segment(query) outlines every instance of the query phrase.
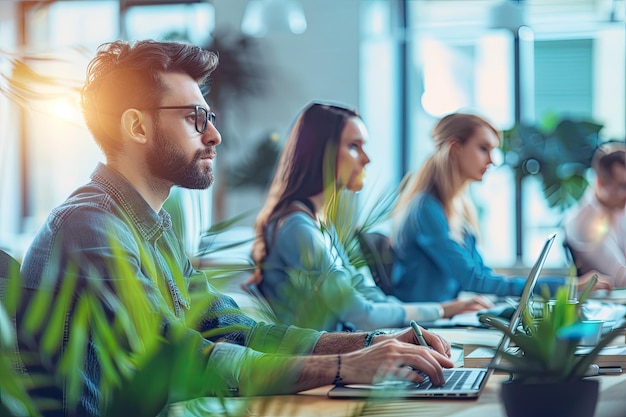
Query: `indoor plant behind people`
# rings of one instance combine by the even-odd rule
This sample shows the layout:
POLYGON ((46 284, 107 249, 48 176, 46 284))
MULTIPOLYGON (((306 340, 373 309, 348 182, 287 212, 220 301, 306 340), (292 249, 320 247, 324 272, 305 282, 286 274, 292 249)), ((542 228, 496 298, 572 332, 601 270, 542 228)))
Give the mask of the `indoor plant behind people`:
MULTIPOLYGON (((590 353, 586 355, 577 355, 576 351, 580 341, 591 330, 582 321, 579 307, 586 299, 597 278, 591 280, 577 301, 573 303, 569 295, 571 286, 565 285, 559 288, 550 302, 544 302, 540 309, 526 308, 523 313, 521 331, 511 332, 508 327, 508 323, 497 317, 486 315, 481 317, 481 321, 503 332, 510 337, 512 344, 516 346, 515 352, 500 347, 496 357, 501 354, 501 360, 490 365, 494 370, 510 373, 511 379, 503 383, 501 389, 501 397, 508 417, 531 416, 537 417, 548 416, 590 417, 594 415, 599 391, 599 383, 597 379, 585 379, 585 374, 598 355, 600 350, 625 331, 625 327, 618 327, 603 335, 590 353)), ((543 288, 543 300, 550 300, 548 289, 543 288)))

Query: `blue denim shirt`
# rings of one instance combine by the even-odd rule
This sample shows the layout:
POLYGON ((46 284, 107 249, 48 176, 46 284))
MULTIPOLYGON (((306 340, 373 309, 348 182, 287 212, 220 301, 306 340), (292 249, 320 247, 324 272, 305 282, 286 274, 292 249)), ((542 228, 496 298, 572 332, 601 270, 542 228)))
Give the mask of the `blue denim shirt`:
MULTIPOLYGON (((455 299, 461 291, 517 296, 521 294, 526 278, 522 277, 508 277, 494 273, 492 269, 485 265, 481 256, 477 249, 475 236, 469 232, 465 233, 462 245, 450 237, 450 228, 441 202, 430 193, 420 193, 413 198, 402 221, 392 239, 396 255, 392 271, 392 279, 394 286, 394 294, 403 301, 445 301, 455 299)), ((565 277, 542 277, 540 283, 548 285, 553 293, 559 285, 565 284, 565 277)), ((541 291, 541 285, 536 285, 536 291, 541 291)))
MULTIPOLYGON (((388 297, 377 287, 365 285, 364 278, 353 266, 334 228, 327 228, 324 234, 314 219, 303 211, 295 211, 268 225, 267 232, 267 256, 263 263, 263 280, 259 287, 277 315, 281 322, 330 331, 341 330, 370 330, 379 328, 398 327, 406 325, 405 311, 401 303, 394 297, 388 297)), ((437 308, 433 318, 439 318, 437 308)))
MULTIPOLYGON (((92 175, 92 181, 76 190, 65 202, 52 211, 29 248, 22 263, 21 276, 27 296, 46 282, 61 283, 69 265, 77 265, 78 287, 77 293, 94 278, 114 292, 116 287, 110 284, 121 276, 119 265, 123 264, 123 277, 132 277, 140 282, 155 311, 165 312, 164 322, 175 320, 182 321, 190 305, 189 285, 192 278, 204 277, 202 272, 195 271, 186 255, 182 244, 173 231, 169 214, 163 209, 157 214, 124 177, 106 165, 100 163, 92 175)), ((210 306, 201 319, 198 328, 188 330, 195 333, 211 330, 211 341, 226 341, 231 343, 220 343, 213 349, 207 367, 216 366, 215 374, 225 379, 230 386, 236 388, 239 369, 235 359, 254 350, 266 353, 295 354, 310 354, 322 333, 315 331, 286 326, 257 323, 243 314, 232 298, 218 292, 205 279, 200 281, 206 286, 206 296, 211 297, 210 306), (250 347, 242 350, 241 346, 250 347)), ((99 394, 98 385, 100 370, 93 344, 90 342, 86 357, 83 392, 77 415, 98 415, 99 394)), ((108 304, 103 300, 102 304, 107 310, 108 304)), ((109 314, 116 314, 109 309, 109 314)))

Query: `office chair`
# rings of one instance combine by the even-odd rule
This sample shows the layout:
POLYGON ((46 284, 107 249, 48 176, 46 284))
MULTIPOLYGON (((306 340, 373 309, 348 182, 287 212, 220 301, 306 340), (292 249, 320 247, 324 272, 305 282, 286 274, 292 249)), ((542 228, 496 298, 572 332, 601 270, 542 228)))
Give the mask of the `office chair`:
POLYGON ((576 260, 574 251, 573 251, 571 247, 566 240, 563 240, 562 246, 563 246, 565 252, 566 260, 567 258, 569 264, 575 266, 576 268, 576 273, 577 277, 582 275, 582 271, 580 267, 580 263, 576 260))
POLYGON ((395 255, 389 237, 377 232, 368 232, 366 233, 359 233, 358 238, 360 247, 376 285, 387 295, 393 295, 393 287, 391 279, 391 273, 395 255))
MULTIPOLYGON (((7 293, 9 279, 16 276, 19 274, 20 268, 20 263, 7 252, 0 249, 0 306, 4 307, 4 300, 7 293)), ((14 344, 14 353, 11 359, 11 364, 15 371, 22 374, 27 374, 27 370, 20 356, 18 346, 16 328, 16 319, 14 314, 9 314, 10 326, 8 330, 11 334, 14 344)), ((0 329, 0 330, 5 331, 7 329, 0 329)))

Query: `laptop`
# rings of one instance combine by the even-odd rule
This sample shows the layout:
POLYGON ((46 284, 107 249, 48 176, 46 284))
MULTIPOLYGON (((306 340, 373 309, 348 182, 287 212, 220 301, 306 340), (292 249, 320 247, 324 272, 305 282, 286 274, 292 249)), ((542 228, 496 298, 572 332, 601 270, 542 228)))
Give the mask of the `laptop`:
MULTIPOLYGON (((418 384, 408 381, 390 381, 374 384, 357 384, 337 385, 328 392, 328 398, 369 398, 373 397, 414 398, 455 398, 460 399, 478 398, 494 370, 490 368, 452 368, 443 370, 446 381, 443 386, 433 386, 428 379, 418 384)), ((551 247, 555 239, 556 234, 551 234, 547 239, 537 259, 528 276, 518 305, 510 320, 509 329, 513 331, 519 326, 524 309, 528 306, 539 276, 551 247)), ((497 349, 508 349, 510 342, 510 337, 503 335, 497 349)), ((501 359, 500 355, 495 355, 492 363, 497 364, 501 359)))

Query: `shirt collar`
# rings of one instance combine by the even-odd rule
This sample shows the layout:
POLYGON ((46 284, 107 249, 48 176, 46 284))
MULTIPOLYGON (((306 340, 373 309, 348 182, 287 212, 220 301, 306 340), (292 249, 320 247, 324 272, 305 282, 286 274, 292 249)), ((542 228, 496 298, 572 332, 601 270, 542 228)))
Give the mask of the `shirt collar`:
POLYGON ((126 178, 112 168, 99 162, 91 177, 92 181, 102 186, 105 190, 123 209, 128 215, 130 220, 146 240, 152 241, 157 239, 166 230, 171 229, 172 224, 170 215, 163 208, 157 214, 126 178))

